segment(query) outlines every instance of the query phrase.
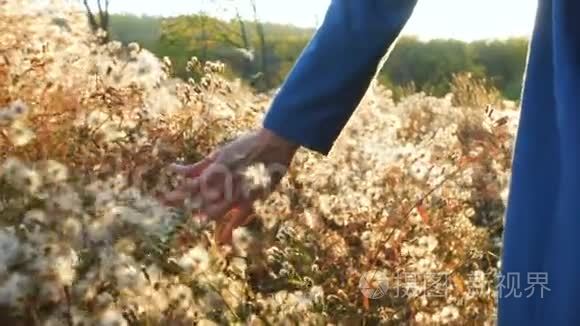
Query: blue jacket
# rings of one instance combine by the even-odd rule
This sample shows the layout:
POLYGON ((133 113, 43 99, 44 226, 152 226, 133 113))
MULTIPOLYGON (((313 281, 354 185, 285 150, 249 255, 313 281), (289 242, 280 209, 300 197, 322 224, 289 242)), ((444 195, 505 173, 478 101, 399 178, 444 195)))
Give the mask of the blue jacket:
MULTIPOLYGON (((519 275, 518 290, 534 287, 535 291, 529 298, 530 290, 518 298, 503 289, 504 295, 499 294, 499 325, 580 325, 580 241, 580 169, 580 0, 538 0, 539 4, 528 61, 522 98, 522 111, 514 153, 512 174, 504 234, 504 244, 502 256, 502 279, 515 281, 514 275, 519 275), (547 287, 541 294, 541 285, 547 287)), ((263 125, 279 135, 313 150, 326 154, 363 96, 382 58, 396 39, 413 10, 417 0, 333 0, 322 25, 297 62, 274 101, 263 125)))

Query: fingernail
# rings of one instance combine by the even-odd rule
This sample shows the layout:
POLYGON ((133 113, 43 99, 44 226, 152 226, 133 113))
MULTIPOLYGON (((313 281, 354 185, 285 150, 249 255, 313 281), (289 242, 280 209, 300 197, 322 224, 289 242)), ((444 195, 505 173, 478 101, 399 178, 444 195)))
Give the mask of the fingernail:
POLYGON ((183 167, 183 165, 175 163, 173 163, 168 166, 171 169, 179 169, 183 167))
POLYGON ((197 214, 194 216, 200 223, 201 224, 206 224, 208 221, 208 219, 206 215, 202 214, 197 214))

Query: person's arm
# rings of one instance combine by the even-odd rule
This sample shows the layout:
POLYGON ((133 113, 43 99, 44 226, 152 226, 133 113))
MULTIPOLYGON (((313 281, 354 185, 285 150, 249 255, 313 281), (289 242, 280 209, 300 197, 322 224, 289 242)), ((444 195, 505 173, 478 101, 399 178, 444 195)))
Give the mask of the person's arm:
POLYGON ((322 153, 327 154, 347 121, 360 102, 377 70, 379 64, 400 33, 413 10, 417 0, 332 0, 323 23, 298 60, 275 99, 263 123, 264 128, 289 141, 322 153))
POLYGON ((378 65, 390 46, 394 42, 413 10, 416 0, 333 0, 323 24, 301 56, 274 101, 261 129, 232 141, 197 164, 184 166, 173 166, 174 171, 188 178, 179 188, 165 196, 166 203, 173 205, 183 205, 187 198, 197 198, 202 217, 217 220, 216 243, 231 243, 233 230, 251 220, 253 203, 272 192, 288 169, 299 146, 303 146, 326 154, 362 98, 377 70, 378 65), (241 172, 250 166, 264 166, 269 175, 264 185, 246 192, 251 183, 241 172))

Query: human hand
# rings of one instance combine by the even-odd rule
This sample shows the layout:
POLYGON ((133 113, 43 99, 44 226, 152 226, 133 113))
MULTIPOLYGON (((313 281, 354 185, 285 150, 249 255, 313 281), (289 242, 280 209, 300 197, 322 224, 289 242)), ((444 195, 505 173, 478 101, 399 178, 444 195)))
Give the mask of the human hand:
POLYGON ((198 163, 191 165, 170 165, 171 170, 185 177, 184 182, 175 190, 165 195, 166 203, 176 206, 183 206, 188 202, 200 211, 200 218, 205 219, 215 220, 217 224, 215 237, 218 244, 230 244, 232 240, 232 233, 238 227, 248 224, 253 218, 253 203, 257 200, 265 197, 271 193, 286 173, 297 150, 298 146, 278 136, 266 129, 261 129, 255 132, 242 136, 214 152, 198 163))

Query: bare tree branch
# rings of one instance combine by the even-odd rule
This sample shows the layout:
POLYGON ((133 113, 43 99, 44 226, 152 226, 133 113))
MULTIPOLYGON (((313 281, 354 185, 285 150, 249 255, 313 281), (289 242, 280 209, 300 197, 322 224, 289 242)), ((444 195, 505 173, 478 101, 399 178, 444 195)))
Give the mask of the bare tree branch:
POLYGON ((88 16, 90 26, 93 31, 93 32, 97 31, 99 26, 95 17, 93 13, 89 4, 88 5, 88 0, 83 0, 83 3, 86 9, 87 13, 87 18, 88 16))
POLYGON ((236 18, 240 27, 240 32, 241 36, 244 46, 245 50, 250 48, 250 44, 248 35, 245 23, 241 16, 238 8, 236 8, 236 18))
MULTIPOLYGON (((104 31, 108 32, 109 28, 110 19, 109 10, 110 0, 104 0, 104 7, 102 0, 96 0, 97 4, 98 12, 98 18, 92 10, 88 0, 83 0, 84 7, 86 8, 88 20, 91 28, 94 33, 101 29, 104 31)), ((106 36, 103 41, 105 42, 108 41, 108 36, 106 36)))
POLYGON ((255 0, 250 0, 250 4, 253 10, 254 20, 259 38, 261 51, 261 69, 263 74, 263 78, 266 88, 270 88, 270 80, 268 71, 267 52, 267 44, 263 24, 259 20, 256 2, 255 0))

